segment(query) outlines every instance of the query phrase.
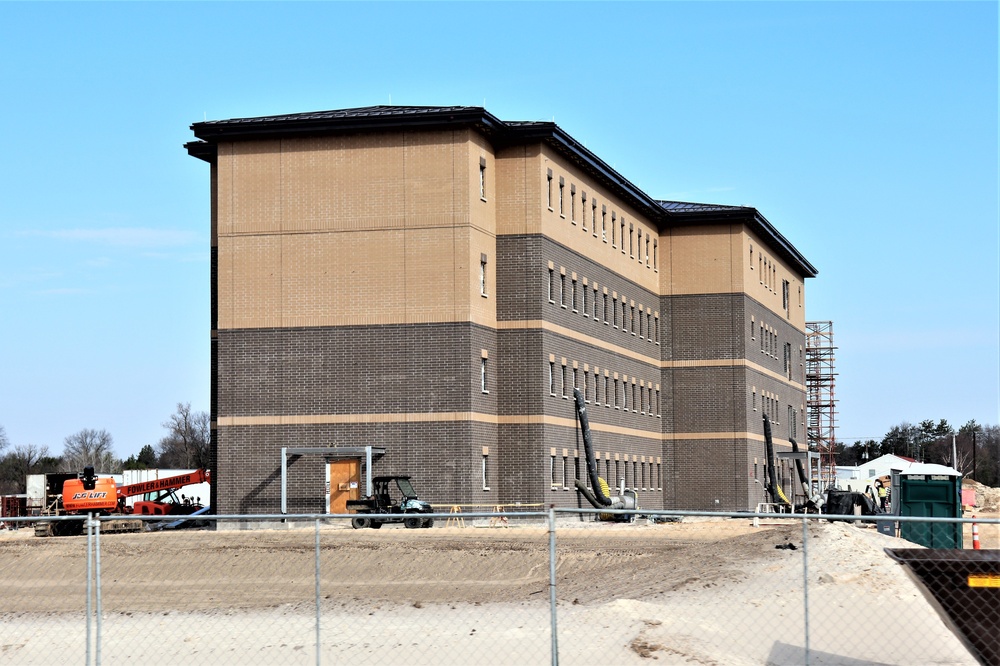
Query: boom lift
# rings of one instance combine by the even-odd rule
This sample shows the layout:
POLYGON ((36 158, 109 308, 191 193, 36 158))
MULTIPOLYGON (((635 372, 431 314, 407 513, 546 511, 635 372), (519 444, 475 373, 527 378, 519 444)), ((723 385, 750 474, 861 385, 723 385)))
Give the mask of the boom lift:
MULTIPOLYGON (((53 503, 46 515, 83 515, 91 513, 102 515, 190 515, 203 512, 204 506, 187 498, 178 499, 175 492, 184 486, 212 481, 209 471, 201 469, 185 474, 126 485, 118 487, 112 477, 97 477, 92 466, 87 466, 79 477, 64 481, 62 495, 53 503), (126 498, 145 495, 131 507, 126 505, 126 498)), ((76 535, 82 533, 83 521, 36 522, 35 536, 53 536, 76 535)))

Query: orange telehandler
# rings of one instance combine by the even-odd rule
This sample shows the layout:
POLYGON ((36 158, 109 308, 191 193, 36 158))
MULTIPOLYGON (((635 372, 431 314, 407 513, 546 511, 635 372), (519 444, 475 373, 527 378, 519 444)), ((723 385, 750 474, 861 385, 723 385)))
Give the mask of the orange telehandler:
MULTIPOLYGON (((185 486, 212 481, 209 471, 201 469, 185 474, 126 485, 118 487, 112 477, 96 477, 92 466, 88 466, 78 478, 66 480, 63 485, 63 491, 45 515, 84 515, 88 514, 109 515, 190 515, 202 512, 205 507, 187 498, 178 499, 175 491, 185 486), (137 501, 130 507, 126 505, 126 498, 143 495, 144 499, 137 501)), ((82 534, 83 521, 46 521, 36 523, 35 536, 61 536, 82 534)), ((139 530, 142 524, 138 521, 124 521, 118 525, 112 525, 110 531, 139 530)))

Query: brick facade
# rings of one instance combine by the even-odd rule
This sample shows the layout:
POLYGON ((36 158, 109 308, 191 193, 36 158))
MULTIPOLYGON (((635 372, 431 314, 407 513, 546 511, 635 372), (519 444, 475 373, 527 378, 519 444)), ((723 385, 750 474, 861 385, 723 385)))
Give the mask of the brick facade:
MULTIPOLYGON (((275 512, 280 504, 280 448, 375 445, 387 449, 375 472, 411 474, 423 497, 438 504, 536 503, 578 507, 582 500, 572 482, 586 477, 583 447, 571 398, 573 383, 586 393, 600 474, 616 487, 624 477, 644 508, 746 509, 761 499, 753 475, 763 473, 763 411, 773 420, 777 447, 786 446, 789 435, 804 439, 804 280, 816 271, 752 208, 658 202, 643 193, 551 123, 504 123, 481 109, 460 107, 374 107, 317 114, 198 123, 188 151, 212 164, 212 399, 214 470, 213 505, 221 512, 275 512)), ((288 511, 324 511, 325 475, 322 460, 306 456, 288 460, 288 511)))

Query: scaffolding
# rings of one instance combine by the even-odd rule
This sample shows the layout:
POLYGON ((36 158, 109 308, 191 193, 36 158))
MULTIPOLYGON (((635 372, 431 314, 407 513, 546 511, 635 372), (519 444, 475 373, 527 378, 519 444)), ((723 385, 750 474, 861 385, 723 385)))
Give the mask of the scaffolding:
POLYGON ((837 414, 835 392, 835 347, 833 343, 833 323, 829 321, 806 322, 806 350, 807 437, 809 446, 820 455, 820 478, 817 485, 824 489, 836 483, 835 435, 837 414))

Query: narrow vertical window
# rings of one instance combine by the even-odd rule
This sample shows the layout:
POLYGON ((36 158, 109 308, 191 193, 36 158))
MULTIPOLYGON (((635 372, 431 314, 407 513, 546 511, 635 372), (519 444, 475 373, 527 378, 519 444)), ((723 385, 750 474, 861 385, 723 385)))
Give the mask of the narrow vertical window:
POLYGON ((578 380, 578 368, 574 367, 572 370, 572 385, 574 389, 579 389, 578 380))
POLYGON ((568 457, 563 455, 562 462, 562 486, 564 490, 568 490, 568 477, 567 473, 568 469, 568 457))
POLYGON ((576 189, 575 185, 571 185, 570 192, 570 197, 571 207, 570 216, 572 224, 576 224, 576 207, 575 203, 576 199, 576 189))
POLYGON ((585 367, 584 374, 584 397, 585 403, 590 403, 590 388, 589 371, 585 367))
POLYGON ((658 315, 654 317, 654 336, 656 340, 656 344, 659 344, 659 320, 658 315))
POLYGON ((588 293, 588 289, 586 284, 584 284, 581 295, 581 310, 584 316, 587 316, 587 304, 588 300, 587 297, 588 293))
POLYGON ((630 224, 629 233, 629 254, 630 258, 634 258, 634 230, 630 224))
POLYGON ((656 398, 655 407, 656 405, 656 413, 657 417, 661 417, 660 389, 658 387, 655 392, 656 398))
POLYGON ((617 300, 617 296, 613 296, 613 305, 612 309, 613 313, 613 319, 612 324, 614 328, 618 328, 618 321, 619 313, 617 300))
POLYGON ((587 212, 587 196, 585 191, 581 191, 581 215, 582 229, 585 233, 587 230, 586 214, 587 212))
POLYGON ((639 402, 639 413, 645 416, 646 412, 646 404, 645 387, 640 385, 639 392, 640 397, 639 402))
POLYGON ((550 303, 554 303, 554 269, 549 267, 548 272, 548 279, 547 286, 548 300, 550 303))
POLYGON ((645 264, 648 268, 650 264, 650 236, 647 234, 645 238, 645 264))
POLYGON ((607 216, 606 206, 602 206, 601 232, 602 241, 607 242, 606 218, 607 216))
POLYGON ((633 336, 636 335, 636 309, 633 304, 630 308, 630 331, 633 336))
POLYGON ((554 361, 549 361, 549 391, 551 396, 555 396, 555 388, 554 381, 555 383, 554 372, 554 361))
POLYGON ((622 384, 622 405, 623 411, 629 411, 629 389, 627 379, 623 377, 622 384))
POLYGON ((560 273, 560 305, 565 308, 566 306, 566 301, 565 297, 566 293, 566 277, 564 273, 560 273))
POLYGON ((599 320, 598 309, 598 288, 595 282, 595 286, 593 288, 592 311, 592 315, 594 320, 599 320))
POLYGON ((481 254, 479 284, 480 282, 480 291, 482 296, 487 296, 487 258, 486 254, 481 254))
POLYGON ((603 295, 603 320, 605 324, 609 324, 608 313, 608 294, 605 292, 603 295))
POLYGON ((618 378, 614 378, 614 409, 620 409, 619 402, 619 382, 618 378))
MULTIPOLYGON (((615 477, 613 481, 613 488, 617 488, 622 478, 621 465, 621 461, 616 459, 615 462, 615 477)), ((627 464, 626 466, 626 477, 627 475, 627 464)), ((627 478, 626 481, 626 486, 627 484, 627 478)))
POLYGON ((479 178, 480 194, 481 200, 486 201, 486 161, 485 157, 480 157, 479 174, 479 178))
POLYGON ((592 207, 591 211, 592 215, 591 221, 591 225, 594 237, 598 236, 597 235, 597 226, 596 221, 597 207, 598 205, 596 197, 592 201, 592 207))
POLYGON ((578 312, 577 305, 577 280, 573 278, 571 286, 571 306, 573 312, 578 312))
POLYGON ((559 211, 559 215, 564 217, 564 178, 561 176, 559 179, 558 199, 559 211))
POLYGON ((612 210, 611 219, 611 242, 613 247, 616 247, 616 213, 612 210))
POLYGON ((481 466, 482 468, 482 490, 490 490, 489 463, 489 457, 488 453, 483 453, 481 466))
POLYGON ((638 413, 637 403, 636 399, 637 385, 633 382, 631 386, 632 394, 632 409, 633 413, 638 413))
POLYGON ((488 360, 485 356, 481 360, 481 392, 485 394, 489 394, 488 385, 488 368, 487 366, 488 360))
POLYGON ((554 453, 550 457, 550 485, 551 489, 555 489, 557 486, 557 478, 556 461, 556 457, 554 453))
POLYGON ((604 386, 605 406, 610 408, 611 404, 609 396, 610 392, 609 389, 610 385, 610 381, 608 375, 605 375, 604 380, 604 386))
POLYGON ((658 252, 657 253, 658 244, 658 240, 654 238, 653 243, 653 269, 658 270, 657 262, 657 258, 658 252))
POLYGON ((567 390, 567 368, 564 362, 561 366, 561 379, 562 395, 561 393, 563 399, 568 399, 567 390))
POLYGON ((621 218, 620 227, 621 250, 624 255, 625 251, 625 226, 626 222, 624 217, 621 218))
POLYGON ((550 211, 552 210, 552 188, 553 174, 551 168, 547 172, 547 206, 550 211))

